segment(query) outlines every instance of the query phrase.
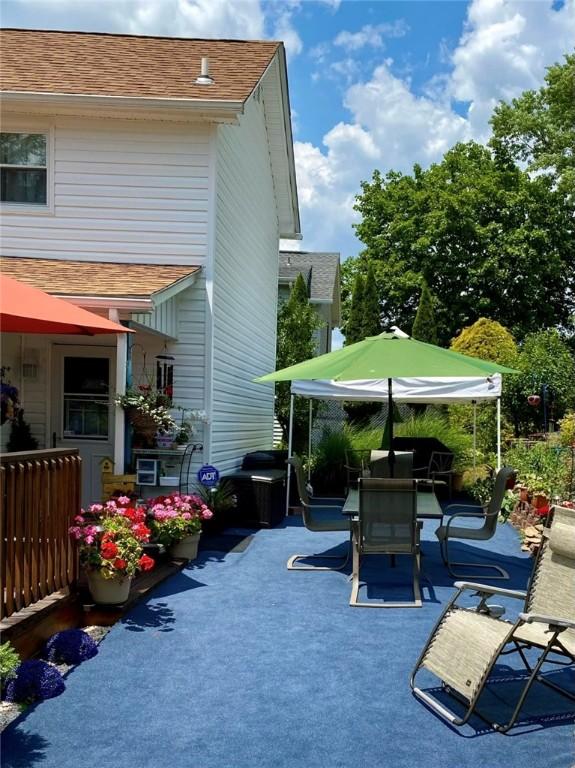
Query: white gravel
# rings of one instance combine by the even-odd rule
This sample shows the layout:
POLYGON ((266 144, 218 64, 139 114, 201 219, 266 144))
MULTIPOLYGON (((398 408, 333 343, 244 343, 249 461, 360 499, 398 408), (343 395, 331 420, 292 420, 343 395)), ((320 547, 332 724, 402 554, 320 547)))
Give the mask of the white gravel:
MULTIPOLYGON (((17 718, 20 713, 26 709, 26 705, 3 701, 0 701, 0 733, 14 720, 17 718)), ((99 645, 112 627, 104 627, 93 625, 82 629, 99 645)), ((63 676, 67 675, 74 667, 74 665, 60 664, 55 666, 63 676)))

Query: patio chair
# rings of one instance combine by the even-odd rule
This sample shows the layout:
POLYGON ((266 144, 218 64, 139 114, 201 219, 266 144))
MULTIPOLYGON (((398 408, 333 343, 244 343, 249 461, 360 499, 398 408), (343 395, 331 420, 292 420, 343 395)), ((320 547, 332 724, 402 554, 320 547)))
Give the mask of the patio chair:
POLYGON ((358 521, 353 523, 353 566, 350 605, 357 607, 420 607, 422 603, 419 584, 420 570, 419 528, 416 517, 416 492, 413 480, 399 479, 380 479, 360 478, 359 483, 359 512, 358 521), (412 555, 413 559, 413 602, 361 602, 358 598, 360 586, 360 572, 362 556, 368 554, 412 555))
POLYGON ((575 662, 575 509, 555 507, 551 526, 543 530, 543 539, 527 592, 504 589, 499 587, 465 582, 456 582, 457 591, 434 628, 417 662, 410 681, 412 692, 435 712, 456 727, 465 724, 474 712, 500 732, 507 732, 516 721, 529 690, 536 680, 550 687, 574 701, 575 695, 539 674, 544 662, 571 667, 575 662), (510 720, 505 724, 495 723, 477 710, 477 703, 498 658, 517 652, 528 673, 510 720), (429 693, 415 686, 416 675, 423 667, 441 680, 443 691, 466 705, 465 715, 459 716, 429 693), (502 610, 496 606, 490 607, 487 601, 497 595, 524 601, 524 608, 515 623, 496 617, 502 610), (470 590, 479 600, 474 609, 458 605, 459 597, 470 590), (540 653, 533 666, 524 652, 532 649, 540 653))
MULTIPOLYGON (((344 498, 335 498, 313 497, 309 493, 300 457, 293 456, 287 461, 294 469, 299 497, 302 508, 303 523, 308 530, 315 532, 350 531, 350 520, 342 514, 342 509, 345 502, 344 498)), ((296 554, 289 558, 287 565, 288 570, 324 571, 329 570, 343 570, 349 561, 350 547, 349 545, 345 559, 337 555, 328 555, 320 554, 308 555, 296 554), (340 565, 334 566, 296 565, 299 559, 311 560, 315 559, 328 560, 337 560, 340 565)))
POLYGON ((420 486, 430 485, 434 493, 436 486, 447 486, 450 499, 452 495, 453 476, 456 472, 453 468, 454 454, 448 451, 432 451, 428 465, 424 467, 413 467, 414 477, 423 472, 425 474, 417 480, 420 486))
POLYGON ((449 550, 449 540, 454 539, 485 541, 491 539, 496 531, 498 518, 509 478, 515 473, 511 467, 503 467, 498 471, 495 481, 493 493, 489 503, 485 505, 478 511, 478 505, 469 505, 453 504, 445 508, 441 525, 435 532, 440 544, 441 555, 450 575, 456 578, 464 578, 509 579, 509 574, 499 565, 488 563, 473 563, 455 562, 450 559, 449 550), (463 573, 454 569, 467 567, 496 570, 497 574, 491 576, 481 573, 463 573), (456 524, 460 518, 483 520, 482 527, 463 527, 456 524), (455 512, 449 514, 451 509, 474 509, 474 512, 455 512))
POLYGON ((369 464, 371 451, 368 449, 359 449, 357 450, 345 450, 346 486, 348 490, 357 487, 357 482, 360 477, 365 476, 365 473, 369 471, 369 464))

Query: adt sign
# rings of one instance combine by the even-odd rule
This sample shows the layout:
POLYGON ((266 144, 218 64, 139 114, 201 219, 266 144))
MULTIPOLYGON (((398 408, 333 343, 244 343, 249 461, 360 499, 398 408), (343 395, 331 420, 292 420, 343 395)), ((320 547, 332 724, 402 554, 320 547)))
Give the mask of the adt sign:
POLYGON ((212 487, 218 484, 219 478, 219 472, 214 466, 208 465, 203 465, 199 470, 197 474, 198 481, 203 485, 207 487, 212 487))

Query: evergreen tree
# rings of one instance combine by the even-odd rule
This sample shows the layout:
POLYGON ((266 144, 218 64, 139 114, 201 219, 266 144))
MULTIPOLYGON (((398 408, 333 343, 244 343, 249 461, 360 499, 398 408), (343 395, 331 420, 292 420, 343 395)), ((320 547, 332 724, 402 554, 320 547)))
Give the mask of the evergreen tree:
POLYGON ((32 436, 30 426, 24 419, 24 412, 21 408, 12 422, 9 440, 7 444, 7 451, 11 452, 35 450, 38 448, 38 441, 32 436))
POLYGON ((363 311, 361 339, 377 335, 381 333, 380 308, 379 293, 372 264, 369 264, 364 286, 363 303, 363 311))
POLYGON ((433 302, 433 297, 426 281, 423 281, 419 303, 411 334, 414 339, 436 345, 438 344, 438 337, 433 302))
MULTIPOLYGON (((276 369, 281 369, 309 359, 315 355, 316 347, 315 332, 321 327, 322 323, 314 308, 309 303, 307 286, 302 275, 299 274, 292 288, 289 297, 280 307, 278 313, 276 369)), ((276 416, 286 440, 288 436, 290 404, 290 382, 277 382, 276 387, 276 416)), ((294 446, 299 447, 307 429, 308 403, 301 398, 296 398, 294 416, 294 446)))
POLYGON ((363 319, 364 314, 365 286, 363 275, 358 272, 355 277, 351 300, 349 315, 345 328, 345 345, 349 345, 361 340, 363 331, 364 320, 363 319))

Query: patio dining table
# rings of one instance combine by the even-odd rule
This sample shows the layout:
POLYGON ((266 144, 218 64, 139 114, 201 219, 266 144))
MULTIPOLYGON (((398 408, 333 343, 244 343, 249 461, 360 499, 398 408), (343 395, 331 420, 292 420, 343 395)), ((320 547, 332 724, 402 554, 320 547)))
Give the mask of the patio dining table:
MULTIPOLYGON (((442 510, 439 502, 435 494, 429 491, 417 491, 416 496, 416 515, 419 520, 431 519, 432 520, 441 521, 442 515, 442 510)), ((350 488, 345 503, 342 509, 342 514, 353 518, 357 518, 359 514, 359 490, 350 488)))

